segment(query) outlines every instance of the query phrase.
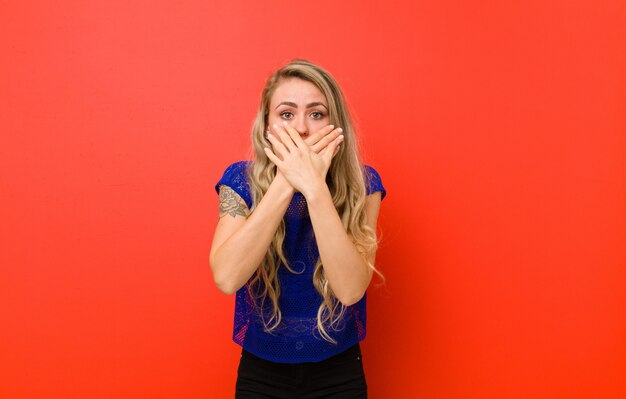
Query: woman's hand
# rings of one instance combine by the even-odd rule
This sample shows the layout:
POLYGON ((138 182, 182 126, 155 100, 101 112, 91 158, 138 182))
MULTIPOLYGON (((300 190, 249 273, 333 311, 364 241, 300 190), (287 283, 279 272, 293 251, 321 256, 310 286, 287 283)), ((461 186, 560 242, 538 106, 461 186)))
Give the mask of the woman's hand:
POLYGON ((268 133, 268 139, 272 145, 273 150, 268 147, 265 148, 266 155, 276 165, 278 170, 292 186, 296 190, 307 196, 308 193, 324 184, 332 159, 338 150, 338 146, 343 139, 340 129, 335 129, 332 125, 326 126, 306 139, 302 139, 297 131, 286 124, 282 126, 274 125, 272 130, 274 134, 268 133))

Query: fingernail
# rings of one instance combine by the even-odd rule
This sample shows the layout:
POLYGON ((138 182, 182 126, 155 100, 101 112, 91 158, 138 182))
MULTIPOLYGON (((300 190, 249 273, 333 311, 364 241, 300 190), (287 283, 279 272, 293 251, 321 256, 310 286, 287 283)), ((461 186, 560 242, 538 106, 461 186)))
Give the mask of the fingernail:
POLYGON ((288 124, 288 122, 284 121, 282 122, 284 126, 287 126, 288 124))
POLYGON ((334 125, 331 124, 330 127, 331 130, 334 129, 334 125))
POLYGON ((338 128, 337 131, 339 132, 343 132, 343 129, 342 128, 338 128))

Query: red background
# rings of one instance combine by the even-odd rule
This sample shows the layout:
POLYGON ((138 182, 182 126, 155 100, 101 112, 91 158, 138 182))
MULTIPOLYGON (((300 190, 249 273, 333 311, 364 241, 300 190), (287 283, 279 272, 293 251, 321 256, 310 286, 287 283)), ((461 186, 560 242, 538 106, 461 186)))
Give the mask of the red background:
POLYGON ((249 132, 266 76, 292 58, 307 58, 332 72, 343 87, 360 129, 365 161, 377 168, 388 191, 379 219, 382 241, 376 262, 387 278, 387 285, 369 287, 368 336, 362 345, 371 398, 626 398, 626 56, 626 6, 622 0, 488 2, 439 0, 390 2, 114 1, 3 1, 0 5, 0 130, 0 397, 8 398, 232 398, 240 348, 231 342, 233 299, 215 289, 207 260, 217 215, 217 196, 213 188, 227 164, 244 158, 250 143, 249 132))

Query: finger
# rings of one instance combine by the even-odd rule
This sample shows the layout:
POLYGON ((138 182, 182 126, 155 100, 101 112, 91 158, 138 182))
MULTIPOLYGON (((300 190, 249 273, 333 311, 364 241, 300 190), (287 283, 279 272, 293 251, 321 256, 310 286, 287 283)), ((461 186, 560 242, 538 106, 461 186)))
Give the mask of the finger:
POLYGON ((334 154, 333 153, 333 158, 337 155, 341 148, 341 143, 339 143, 336 147, 334 154))
POLYGON ((333 130, 330 134, 328 134, 324 137, 317 143, 315 145, 311 146, 311 148, 314 152, 318 153, 330 143, 342 134, 343 130, 340 128, 338 128, 333 130))
POLYGON ((264 150, 266 154, 271 161, 278 166, 278 164, 282 162, 272 151, 269 147, 264 147, 264 150))
POLYGON ((275 131, 276 136, 278 136, 283 145, 288 149, 288 152, 291 152, 297 148, 297 146, 293 141, 289 134, 285 129, 284 126, 281 126, 277 124, 273 124, 272 126, 274 131, 275 131))
POLYGON ((328 161, 330 156, 331 159, 335 157, 339 151, 340 146, 343 141, 343 136, 339 136, 325 147, 318 153, 324 160, 328 161))
POLYGON ((338 153, 340 144, 344 141, 343 136, 339 136, 334 140, 325 148, 324 149, 320 155, 328 161, 329 161, 338 153))
POLYGON ((283 122, 283 126, 285 130, 289 135, 292 140, 299 149, 304 151, 309 149, 308 145, 304 142, 298 131, 289 125, 288 124, 287 122, 283 122))
POLYGON ((335 150, 333 152, 333 158, 339 151, 344 140, 342 135, 342 137, 338 142, 335 147, 335 150))
MULTIPOLYGON (((276 130, 276 124, 274 124, 272 125, 267 127, 267 134, 273 134, 275 139, 280 142, 282 143, 281 139, 280 141, 280 136, 278 136, 278 132, 276 130)), ((264 136, 267 137, 267 135, 264 136)))
POLYGON ((312 146, 319 142, 319 141, 331 132, 333 131, 334 127, 333 125, 327 125, 318 131, 307 137, 303 140, 310 146, 312 146))
POLYGON ((272 145, 275 151, 284 159, 285 155, 289 154, 289 151, 285 146, 277 137, 270 133, 268 133, 268 139, 272 145))

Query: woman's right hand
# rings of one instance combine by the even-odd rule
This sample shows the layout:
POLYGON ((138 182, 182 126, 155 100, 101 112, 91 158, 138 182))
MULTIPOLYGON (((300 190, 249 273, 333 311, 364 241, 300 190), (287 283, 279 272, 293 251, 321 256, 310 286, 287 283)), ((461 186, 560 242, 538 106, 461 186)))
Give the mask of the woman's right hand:
MULTIPOLYGON (((310 147, 312 151, 323 156, 323 153, 330 143, 342 134, 342 129, 336 128, 332 125, 328 125, 302 140, 310 147)), ((281 171, 277 167, 276 176, 280 179, 286 181, 281 171)), ((331 158, 331 161, 338 152, 340 146, 337 146, 331 158)), ((325 170, 319 172, 327 172, 331 164, 327 165, 324 165, 325 170)), ((280 139, 276 134, 275 136, 279 141, 280 139)))
POLYGON ((332 125, 328 125, 312 135, 304 139, 304 142, 308 144, 312 151, 320 155, 322 161, 319 166, 321 168, 319 171, 324 179, 325 179, 333 159, 338 152, 341 144, 344 138, 342 128, 336 128, 332 125), (329 148, 330 144, 335 142, 339 138, 339 144, 331 146, 335 148, 329 148), (329 155, 328 151, 333 151, 333 153, 329 155))
MULTIPOLYGON (((328 125, 308 137, 304 138, 303 140, 315 153, 319 154, 334 140, 342 133, 342 128, 336 128, 332 125, 328 125)), ((332 156, 336 155, 337 151, 332 156)))

